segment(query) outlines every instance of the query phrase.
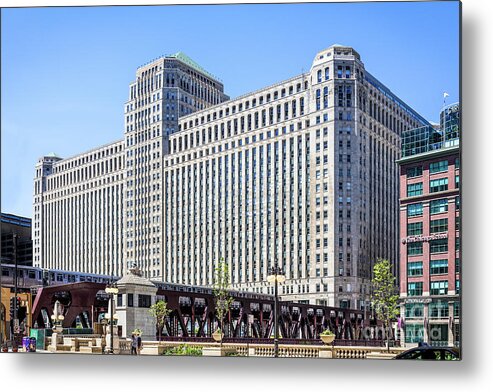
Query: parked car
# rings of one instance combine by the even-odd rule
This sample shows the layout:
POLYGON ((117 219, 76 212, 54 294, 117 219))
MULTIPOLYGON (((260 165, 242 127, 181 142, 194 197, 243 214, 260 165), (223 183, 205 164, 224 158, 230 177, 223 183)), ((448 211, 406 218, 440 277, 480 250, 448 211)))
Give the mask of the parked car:
POLYGON ((460 360, 460 354, 458 349, 454 347, 437 347, 424 345, 417 347, 413 348, 406 351, 397 355, 394 359, 402 359, 425 360, 460 360))

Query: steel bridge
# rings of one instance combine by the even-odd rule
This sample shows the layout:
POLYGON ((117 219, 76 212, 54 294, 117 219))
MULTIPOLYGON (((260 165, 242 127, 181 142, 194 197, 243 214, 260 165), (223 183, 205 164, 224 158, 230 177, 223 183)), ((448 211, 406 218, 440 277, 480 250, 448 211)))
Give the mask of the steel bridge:
MULTIPOLYGON (((365 314, 359 310, 330 307, 326 306, 279 301, 278 323, 280 330, 280 337, 287 339, 317 339, 322 331, 328 328, 335 333, 337 339, 357 340, 362 338, 362 328, 376 323, 374 319, 365 319, 365 314)), ((50 319, 55 301, 59 300, 64 306, 65 317, 62 327, 73 328, 78 320, 85 327, 92 327, 100 318, 101 314, 107 312, 108 296, 104 291, 106 285, 102 283, 82 282, 53 286, 43 287, 36 289, 32 312, 32 320, 40 328, 50 328, 50 319)), ((217 324, 214 300, 212 289, 208 288, 157 283, 157 300, 164 299, 172 312, 166 322, 162 332, 162 336, 189 338, 200 337, 210 337, 217 324)), ((229 293, 234 299, 222 328, 226 338, 249 338, 264 339, 272 336, 274 325, 274 297, 269 295, 233 291, 229 293)))

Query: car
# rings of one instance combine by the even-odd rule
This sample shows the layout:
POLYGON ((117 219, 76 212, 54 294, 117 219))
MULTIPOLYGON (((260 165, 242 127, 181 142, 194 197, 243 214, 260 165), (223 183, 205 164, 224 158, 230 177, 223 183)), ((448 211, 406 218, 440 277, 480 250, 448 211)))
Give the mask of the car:
POLYGON ((397 355, 394 359, 401 359, 424 360, 460 360, 460 355, 459 350, 455 347, 440 347, 430 346, 425 344, 408 350, 397 355))

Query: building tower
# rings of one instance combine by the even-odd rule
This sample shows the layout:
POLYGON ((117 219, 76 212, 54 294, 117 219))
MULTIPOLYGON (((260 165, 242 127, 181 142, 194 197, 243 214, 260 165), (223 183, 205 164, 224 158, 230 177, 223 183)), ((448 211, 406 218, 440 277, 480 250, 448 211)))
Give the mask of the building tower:
POLYGON ((178 119, 183 116, 209 107, 227 100, 222 83, 180 51, 173 55, 160 58, 138 68, 136 74, 136 80, 129 85, 129 99, 125 104, 125 169, 124 228, 125 256, 127 267, 135 261, 146 277, 160 278, 163 251, 162 234, 162 181, 161 177, 163 156, 169 152, 169 136, 178 130, 178 119))

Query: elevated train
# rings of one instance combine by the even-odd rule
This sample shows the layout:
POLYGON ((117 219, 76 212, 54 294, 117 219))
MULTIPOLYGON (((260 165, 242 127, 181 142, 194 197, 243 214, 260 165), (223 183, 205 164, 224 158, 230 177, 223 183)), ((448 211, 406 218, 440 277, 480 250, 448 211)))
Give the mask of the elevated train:
MULTIPOLYGON (((33 287, 62 285, 71 283, 86 282, 101 283, 108 284, 119 280, 120 276, 115 276, 77 272, 52 269, 46 269, 30 266, 17 266, 17 284, 19 289, 24 289, 28 290, 33 287)), ((150 280, 156 285, 158 289, 166 291, 173 291, 195 293, 213 295, 212 288, 201 286, 191 286, 150 280)), ((15 265, 11 264, 1 264, 1 271, 0 276, 2 286, 7 287, 14 287, 15 265)), ((247 298, 263 300, 273 300, 273 296, 271 295, 248 292, 239 292, 231 290, 235 297, 242 298, 247 298)))

